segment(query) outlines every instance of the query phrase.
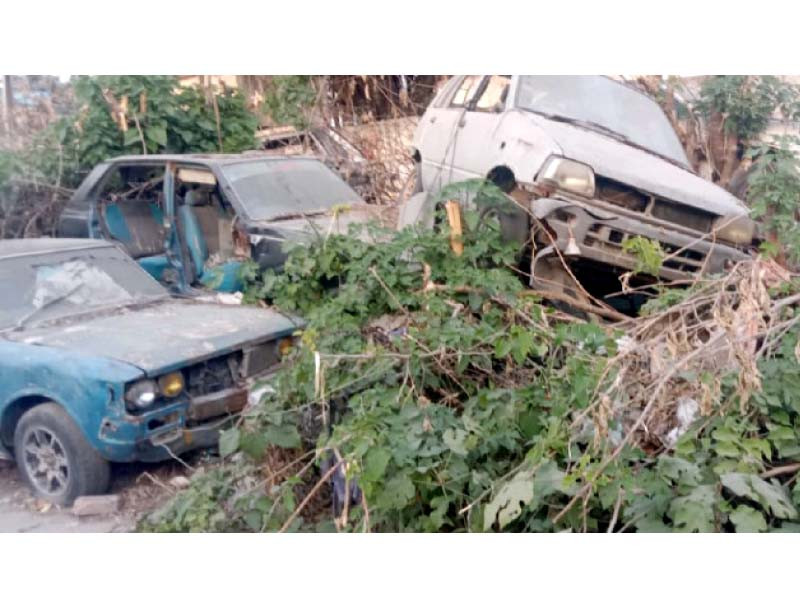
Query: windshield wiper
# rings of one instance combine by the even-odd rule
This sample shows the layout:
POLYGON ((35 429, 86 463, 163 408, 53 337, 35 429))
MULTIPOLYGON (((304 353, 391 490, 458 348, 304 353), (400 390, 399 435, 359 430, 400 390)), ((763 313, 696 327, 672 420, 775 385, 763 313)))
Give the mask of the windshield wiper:
POLYGON ((66 299, 71 296, 84 285, 84 282, 80 282, 75 286, 65 293, 52 299, 31 311, 19 319, 15 325, 15 329, 19 329, 28 321, 43 310, 66 299))
POLYGON ((593 130, 607 135, 623 142, 629 143, 632 141, 627 136, 608 127, 597 123, 596 122, 558 115, 552 114, 538 113, 549 119, 575 125, 587 129, 593 130))
POLYGON ((595 122, 578 119, 527 109, 548 119, 575 125, 582 128, 598 132, 613 138, 621 142, 663 159, 685 170, 691 171, 687 166, 678 160, 655 151, 634 141, 627 136, 614 130, 595 122))

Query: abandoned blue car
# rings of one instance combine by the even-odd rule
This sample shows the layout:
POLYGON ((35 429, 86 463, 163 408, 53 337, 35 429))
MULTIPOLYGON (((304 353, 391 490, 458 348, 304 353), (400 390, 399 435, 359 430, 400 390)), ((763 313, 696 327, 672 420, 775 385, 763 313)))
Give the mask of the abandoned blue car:
POLYGON ((127 254, 108 241, 83 239, 0 240, 0 452, 12 452, 22 476, 40 497, 68 506, 77 496, 104 493, 109 483, 109 462, 158 461, 191 449, 216 444, 219 432, 247 405, 250 381, 274 371, 291 345, 296 323, 276 312, 259 308, 220 305, 197 298, 172 297, 127 254))

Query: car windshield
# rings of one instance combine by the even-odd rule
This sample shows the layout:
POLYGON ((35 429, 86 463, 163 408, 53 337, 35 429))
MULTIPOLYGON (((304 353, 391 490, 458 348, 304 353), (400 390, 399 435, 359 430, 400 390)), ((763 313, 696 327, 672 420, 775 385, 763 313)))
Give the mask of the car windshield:
POLYGON ((521 76, 516 97, 516 107, 580 122, 585 125, 594 126, 601 133, 615 134, 649 150, 688 166, 687 158, 680 142, 666 116, 654 101, 620 83, 601 76, 521 76))
POLYGON ((233 188, 237 197, 243 204, 248 216, 254 220, 267 220, 294 215, 300 215, 325 211, 337 205, 362 203, 360 197, 343 181, 323 164, 316 160, 271 160, 243 162, 223 166, 222 170, 233 188))
POLYGON ((85 312, 88 308, 119 304, 128 304, 148 301, 165 296, 165 290, 133 261, 123 253, 115 248, 94 248, 14 257, 0 260, 0 330, 85 312))

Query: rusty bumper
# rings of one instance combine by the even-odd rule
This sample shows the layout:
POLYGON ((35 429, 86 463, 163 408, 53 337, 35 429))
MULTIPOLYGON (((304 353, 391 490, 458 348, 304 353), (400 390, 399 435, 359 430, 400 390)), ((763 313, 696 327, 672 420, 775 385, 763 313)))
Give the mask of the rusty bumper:
POLYGON ((548 225, 556 235, 556 245, 561 252, 566 252, 569 245, 573 251, 577 244, 580 257, 630 270, 636 267, 636 258, 621 248, 626 239, 638 236, 659 242, 667 255, 659 274, 660 278, 667 280, 687 279, 702 274, 722 272, 726 265, 750 258, 745 252, 703 237, 700 233, 692 234, 590 206, 585 207, 576 202, 559 198, 536 199, 532 204, 533 215, 548 225))

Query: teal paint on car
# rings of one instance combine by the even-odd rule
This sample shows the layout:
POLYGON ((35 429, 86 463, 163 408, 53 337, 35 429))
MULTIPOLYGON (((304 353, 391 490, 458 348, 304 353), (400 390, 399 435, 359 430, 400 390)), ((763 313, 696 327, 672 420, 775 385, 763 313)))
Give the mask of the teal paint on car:
POLYGON ((219 433, 246 404, 250 381, 269 375, 281 362, 281 341, 289 339, 301 323, 270 309, 221 305, 202 298, 173 297, 118 247, 103 240, 38 239, 0 241, 0 445, 13 452, 24 477, 39 495, 59 503, 69 503, 78 495, 101 492, 108 483, 107 462, 158 461, 191 449, 215 444, 219 433))

